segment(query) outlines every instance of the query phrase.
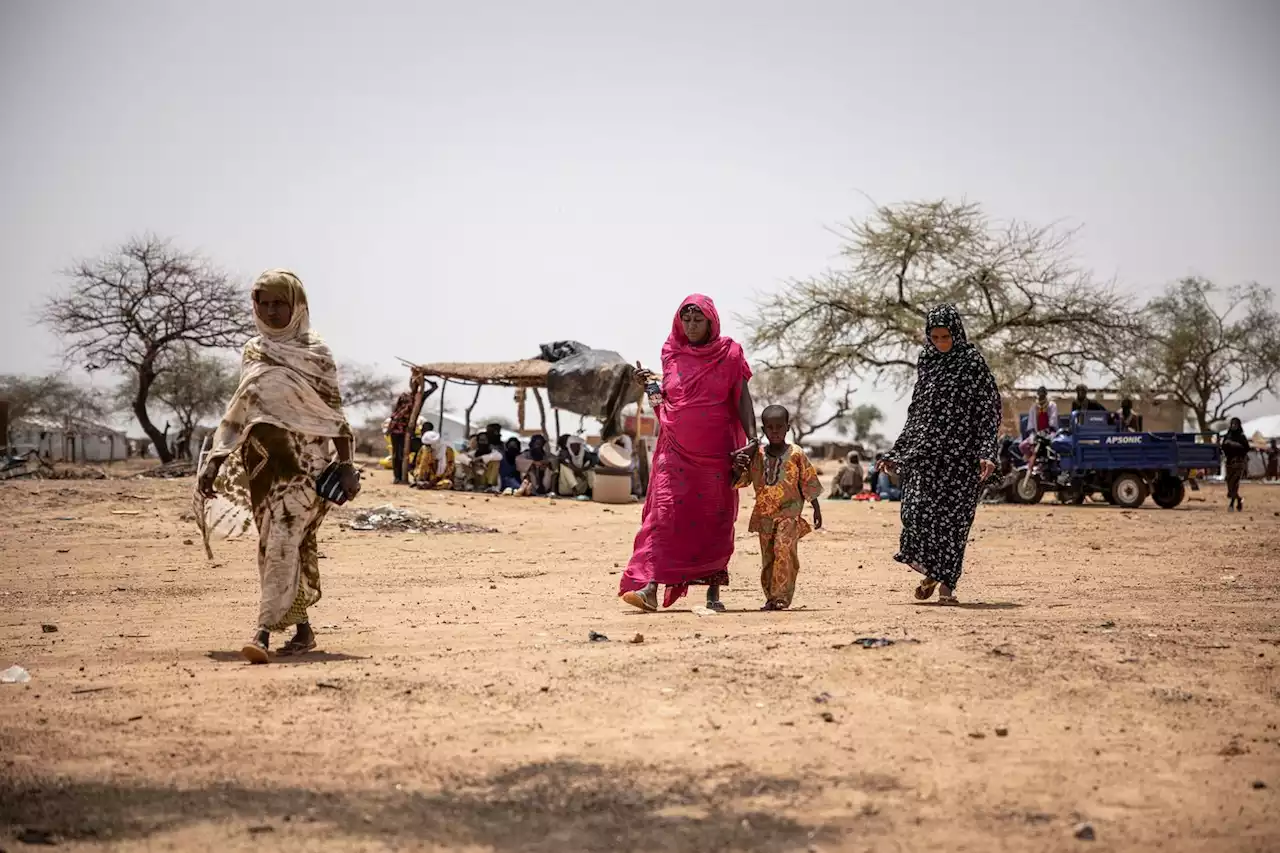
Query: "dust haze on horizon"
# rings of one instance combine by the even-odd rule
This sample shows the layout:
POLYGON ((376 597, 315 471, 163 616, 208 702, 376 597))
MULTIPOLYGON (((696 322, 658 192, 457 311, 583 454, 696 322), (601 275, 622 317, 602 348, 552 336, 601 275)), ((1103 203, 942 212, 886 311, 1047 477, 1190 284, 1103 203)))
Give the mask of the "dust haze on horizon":
MULTIPOLYGON (((314 323, 340 359, 401 372, 397 360, 505 360, 535 355, 539 342, 572 338, 654 365, 680 299, 692 291, 713 296, 733 336, 754 295, 832 265, 839 244, 829 228, 880 203, 948 196, 980 202, 996 217, 1083 226, 1076 246, 1083 263, 1143 299, 1184 274, 1280 287, 1280 171, 1272 153, 1280 133, 1280 6, 1260 0, 1221 3, 1139 0, 1122 4, 796 2, 525 3, 149 2, 9 2, 0 3, 0 262, 5 307, 0 324, 0 373, 41 373, 60 367, 59 342, 32 321, 38 303, 64 283, 56 271, 148 230, 202 252, 246 282, 265 267, 288 266, 307 284, 314 323)), ((896 434, 906 407, 892 390, 863 387, 856 398, 888 410, 887 434, 896 434)), ((489 389, 476 414, 514 413, 509 391, 489 389)), ((1256 416, 1276 407, 1271 399, 1246 411, 1256 416)))

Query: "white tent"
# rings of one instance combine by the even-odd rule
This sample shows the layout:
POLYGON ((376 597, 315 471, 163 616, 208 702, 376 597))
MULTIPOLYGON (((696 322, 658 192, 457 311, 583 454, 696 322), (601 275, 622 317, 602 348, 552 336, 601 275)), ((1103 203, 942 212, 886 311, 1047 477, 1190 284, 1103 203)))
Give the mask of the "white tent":
POLYGON ((1280 414, 1275 414, 1254 419, 1243 424, 1243 429, 1246 435, 1251 437, 1260 434, 1267 439, 1274 438, 1280 438, 1280 414))

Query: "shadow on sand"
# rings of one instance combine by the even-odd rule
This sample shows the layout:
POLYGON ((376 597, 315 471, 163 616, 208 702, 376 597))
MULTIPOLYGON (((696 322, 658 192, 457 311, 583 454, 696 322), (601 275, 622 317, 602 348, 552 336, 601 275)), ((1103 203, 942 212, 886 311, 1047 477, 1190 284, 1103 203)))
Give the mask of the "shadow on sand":
MULTIPOLYGON (((320 651, 313 651, 301 655, 280 657, 273 654, 270 661, 270 665, 296 665, 319 664, 334 662, 366 660, 370 657, 320 651)), ((237 663, 244 664, 248 663, 239 651, 220 651, 216 650, 207 652, 205 656, 213 661, 221 663, 237 663)))
MULTIPOLYGON (((314 823, 329 840, 360 846, 375 840, 378 844, 477 848, 534 853, 660 849, 667 851, 752 851, 781 853, 838 840, 837 831, 805 826, 778 814, 778 809, 752 802, 757 797, 790 799, 822 788, 808 779, 761 776, 740 768, 718 771, 716 779, 691 776, 682 770, 555 761, 526 764, 485 777, 454 777, 431 791, 368 790, 318 791, 292 787, 262 789, 232 784, 190 789, 127 783, 49 781, 39 783, 0 779, 0 840, 34 830, 57 842, 79 840, 130 841, 200 823, 214 823, 249 836, 271 833, 273 847, 317 837, 304 827, 314 823)), ((825 782, 877 792, 898 788, 897 779, 853 776, 825 782)))

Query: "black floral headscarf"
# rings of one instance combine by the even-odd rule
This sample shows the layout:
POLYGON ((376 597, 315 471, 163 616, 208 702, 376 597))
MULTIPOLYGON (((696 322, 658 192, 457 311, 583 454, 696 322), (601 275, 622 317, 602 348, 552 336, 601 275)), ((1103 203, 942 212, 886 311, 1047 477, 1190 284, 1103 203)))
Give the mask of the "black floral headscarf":
POLYGON ((928 311, 925 327, 926 340, 918 361, 917 378, 906 425, 887 458, 902 467, 909 468, 931 457, 950 456, 995 460, 1002 409, 996 382, 981 352, 968 339, 959 313, 953 304, 942 304, 928 311), (945 353, 940 351, 927 336, 930 330, 944 327, 951 332, 953 347, 945 353))

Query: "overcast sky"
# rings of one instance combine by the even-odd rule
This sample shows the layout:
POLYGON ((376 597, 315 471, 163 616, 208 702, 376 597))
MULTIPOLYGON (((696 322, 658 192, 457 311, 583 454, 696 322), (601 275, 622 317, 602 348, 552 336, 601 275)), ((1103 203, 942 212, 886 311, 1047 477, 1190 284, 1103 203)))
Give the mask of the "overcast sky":
MULTIPOLYGON (((81 2, 0 0, 0 367, 0 372, 42 372, 58 367, 58 342, 31 322, 32 308, 61 284, 56 272, 76 256, 97 254, 131 234, 151 230, 206 253, 246 282, 267 266, 290 266, 308 285, 314 323, 341 359, 398 369, 397 355, 416 360, 501 360, 533 355, 539 342, 570 337, 654 364, 679 300, 689 292, 707 292, 727 316, 748 309, 752 295, 828 266, 838 246, 826 226, 865 212, 869 202, 965 195, 998 216, 1083 225, 1078 249, 1084 263, 1142 295, 1190 272, 1224 282, 1280 283, 1280 4, 1263 0, 1082 2, 577 2, 81 2)), ((479 407, 485 413, 511 410, 509 392, 491 390, 479 407)), ((904 406, 867 388, 861 396, 892 408, 895 427, 904 406)))

